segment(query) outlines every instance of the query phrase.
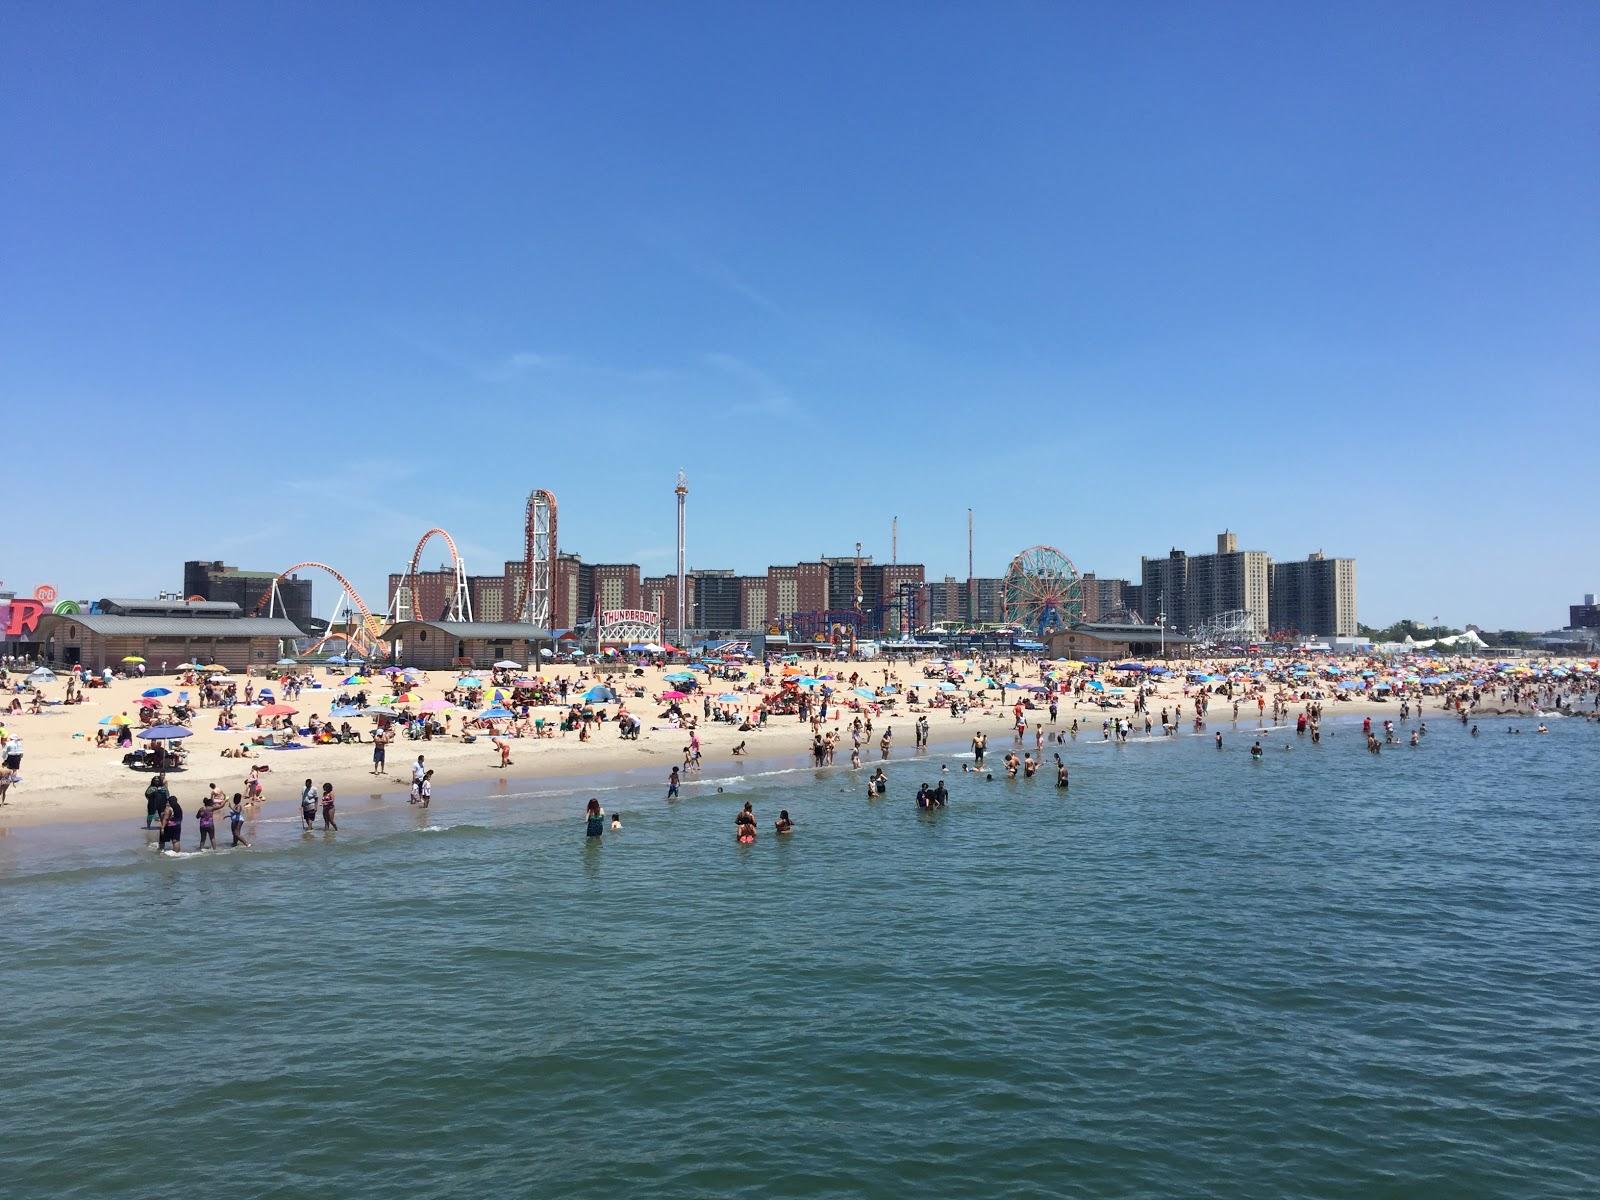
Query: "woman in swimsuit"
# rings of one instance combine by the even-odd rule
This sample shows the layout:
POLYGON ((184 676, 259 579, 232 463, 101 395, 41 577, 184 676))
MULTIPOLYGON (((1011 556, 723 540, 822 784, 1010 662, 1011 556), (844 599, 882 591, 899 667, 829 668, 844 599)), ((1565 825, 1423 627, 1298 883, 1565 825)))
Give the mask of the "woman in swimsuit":
POLYGON ((325 831, 330 830, 337 831, 338 827, 335 820, 335 794, 333 785, 325 782, 322 786, 321 805, 323 820, 323 827, 325 831))
POLYGON ((598 799, 592 797, 588 802, 586 809, 586 838, 600 838, 604 831, 604 814, 598 799))
POLYGON ((204 850, 208 844, 213 850, 217 849, 215 834, 215 814, 222 806, 209 794, 201 803, 197 815, 199 834, 199 849, 204 850))
POLYGON ((735 820, 737 841, 743 844, 754 842, 756 838, 756 820, 753 810, 752 803, 747 801, 735 820))
POLYGON ((162 831, 160 837, 159 849, 170 849, 175 852, 180 852, 182 817, 182 809, 175 797, 169 797, 162 815, 162 831))
POLYGON ((242 794, 236 792, 227 807, 227 814, 230 824, 230 830, 232 838, 231 847, 243 846, 248 848, 249 844, 242 836, 242 829, 244 818, 243 804, 244 800, 242 794))
POLYGON ((788 814, 787 810, 781 810, 780 815, 775 824, 776 833, 781 834, 791 834, 794 828, 793 823, 788 814))

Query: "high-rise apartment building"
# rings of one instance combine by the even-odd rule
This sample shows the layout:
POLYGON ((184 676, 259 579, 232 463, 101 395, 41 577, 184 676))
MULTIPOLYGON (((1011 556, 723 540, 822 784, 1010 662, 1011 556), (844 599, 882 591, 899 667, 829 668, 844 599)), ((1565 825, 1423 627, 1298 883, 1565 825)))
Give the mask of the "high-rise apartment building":
POLYGON ((999 624, 1005 620, 1004 605, 1004 582, 1003 578, 977 577, 967 581, 967 621, 977 624, 999 624))
POLYGON ((739 576, 740 604, 740 629, 765 630, 768 624, 768 581, 766 576, 739 576))
POLYGON ((692 573, 695 582, 692 624, 695 629, 728 632, 742 628, 740 609, 741 581, 732 569, 695 569, 692 573))
POLYGON ((1129 581, 1121 579, 1101 579, 1091 572, 1081 577, 1083 609, 1081 618, 1088 623, 1100 620, 1105 616, 1134 606, 1129 604, 1127 594, 1132 585, 1129 581))
MULTIPOLYGON (((270 591, 277 572, 241 570, 218 561, 191 560, 184 563, 184 598, 199 598, 207 601, 236 603, 246 616, 253 614, 257 606, 270 591)), ((301 629, 308 629, 312 614, 312 580, 293 575, 278 582, 278 593, 284 614, 301 629)), ((263 607, 262 616, 267 615, 263 607)))
POLYGON ((1249 622, 1259 636, 1268 630, 1270 556, 1261 551, 1239 551, 1235 534, 1227 530, 1217 536, 1217 548, 1214 554, 1189 555, 1174 547, 1165 558, 1141 558, 1141 586, 1145 620, 1156 621, 1164 614, 1167 626, 1190 631, 1229 611, 1242 610, 1249 612, 1249 622))
POLYGON ((1318 550, 1303 560, 1271 564, 1270 601, 1271 628, 1275 632, 1296 632, 1303 636, 1322 635, 1353 637, 1357 635, 1356 564, 1353 558, 1327 558, 1318 550))

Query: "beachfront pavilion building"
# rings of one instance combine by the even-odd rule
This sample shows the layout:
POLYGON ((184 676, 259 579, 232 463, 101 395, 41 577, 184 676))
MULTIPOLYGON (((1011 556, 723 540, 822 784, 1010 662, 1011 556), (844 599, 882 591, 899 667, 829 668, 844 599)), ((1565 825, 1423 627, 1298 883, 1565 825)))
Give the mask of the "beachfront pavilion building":
POLYGON ((540 654, 540 650, 554 650, 550 630, 519 622, 469 622, 409 620, 393 623, 378 636, 391 645, 391 658, 396 665, 416 667, 423 670, 446 670, 459 667, 486 670, 496 661, 508 660, 533 667, 551 656, 540 654))
POLYGON ((1050 657, 1083 660, 1094 658, 1107 662, 1130 658, 1184 657, 1192 640, 1169 629, 1164 634, 1159 626, 1143 624, 1080 623, 1050 634, 1045 638, 1050 657))
POLYGON ((91 607, 99 611, 41 615, 37 633, 44 661, 61 669, 81 664, 86 670, 125 669, 127 658, 143 658, 148 674, 175 669, 180 663, 217 664, 237 671, 270 667, 286 654, 293 654, 295 640, 305 636, 295 622, 282 618, 247 616, 236 602, 125 599, 103 599, 91 607))

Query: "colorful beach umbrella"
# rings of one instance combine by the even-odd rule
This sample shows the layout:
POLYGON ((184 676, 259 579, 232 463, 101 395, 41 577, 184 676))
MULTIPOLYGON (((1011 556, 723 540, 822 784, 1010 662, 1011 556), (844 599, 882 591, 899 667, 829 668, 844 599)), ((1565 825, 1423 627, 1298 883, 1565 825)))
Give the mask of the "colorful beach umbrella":
POLYGON ((146 698, 152 698, 164 696, 171 694, 170 689, 162 687, 154 687, 143 692, 141 695, 146 698))

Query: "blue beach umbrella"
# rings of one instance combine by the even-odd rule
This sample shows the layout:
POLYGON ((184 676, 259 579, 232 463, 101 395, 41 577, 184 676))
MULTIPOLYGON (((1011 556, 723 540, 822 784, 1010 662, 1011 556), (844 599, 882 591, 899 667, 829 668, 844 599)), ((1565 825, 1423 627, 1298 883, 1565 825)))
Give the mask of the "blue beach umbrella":
POLYGON ((192 736, 192 731, 184 727, 176 725, 158 725, 139 732, 138 736, 142 739, 149 740, 176 740, 192 736))
POLYGON ((722 703, 738 702, 742 697, 734 693, 724 693, 718 696, 718 701, 722 703))
POLYGON ((506 719, 513 718, 515 714, 502 706, 496 705, 485 709, 478 713, 479 719, 506 719))
POLYGON ((593 703, 603 701, 611 701, 616 699, 615 693, 605 687, 597 686, 589 689, 583 696, 583 700, 588 703, 593 703))
POLYGON ((663 677, 666 681, 679 683, 692 681, 694 677, 691 673, 684 671, 680 671, 667 674, 663 677))
POLYGON ((871 700, 875 698, 875 693, 869 689, 863 688, 855 688, 854 694, 864 699, 871 700))
POLYGON ((465 676, 457 679, 457 686, 471 688, 482 687, 482 682, 479 677, 465 676))
POLYGON ((147 698, 154 698, 164 696, 171 694, 170 689, 162 687, 154 687, 141 693, 142 697, 147 698))
POLYGON ((329 657, 326 661, 332 665, 346 665, 349 661, 344 655, 335 655, 329 657))
POLYGON ((1100 680, 1089 680, 1087 686, 1091 689, 1102 692, 1105 690, 1105 686, 1100 680))
POLYGON ((956 685, 945 680, 937 685, 939 691, 944 692, 948 692, 957 690, 956 685))

